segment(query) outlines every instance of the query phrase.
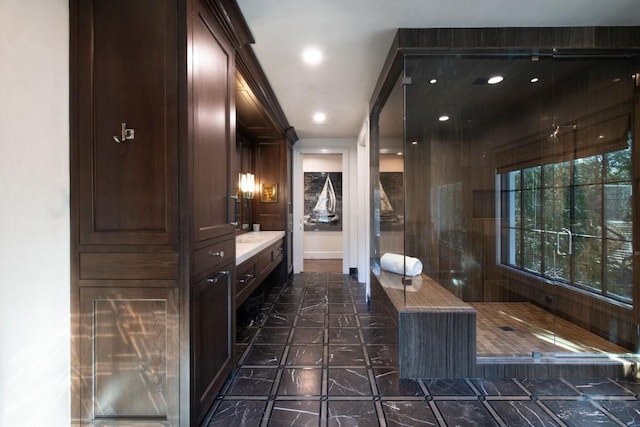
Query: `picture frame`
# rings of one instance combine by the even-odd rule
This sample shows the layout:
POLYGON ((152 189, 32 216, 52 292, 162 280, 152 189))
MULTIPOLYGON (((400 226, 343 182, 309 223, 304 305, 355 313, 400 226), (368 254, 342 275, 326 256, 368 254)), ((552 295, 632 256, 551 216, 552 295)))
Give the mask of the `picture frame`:
POLYGON ((275 183, 271 184, 264 184, 263 182, 261 192, 261 202, 266 203, 277 203, 278 197, 278 184, 275 183))

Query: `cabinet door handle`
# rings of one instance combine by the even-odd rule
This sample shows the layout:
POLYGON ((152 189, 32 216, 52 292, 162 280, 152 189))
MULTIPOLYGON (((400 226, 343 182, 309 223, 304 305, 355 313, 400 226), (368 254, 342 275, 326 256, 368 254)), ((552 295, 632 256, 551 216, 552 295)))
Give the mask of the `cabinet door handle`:
POLYGON ((214 276, 215 277, 208 278, 207 277, 206 282, 212 284, 216 284, 224 277, 230 275, 230 272, 228 271, 221 271, 221 272, 214 276))
POLYGON ((225 254, 223 250, 219 251, 211 251, 210 250, 209 255, 213 257, 217 257, 224 258, 225 254))

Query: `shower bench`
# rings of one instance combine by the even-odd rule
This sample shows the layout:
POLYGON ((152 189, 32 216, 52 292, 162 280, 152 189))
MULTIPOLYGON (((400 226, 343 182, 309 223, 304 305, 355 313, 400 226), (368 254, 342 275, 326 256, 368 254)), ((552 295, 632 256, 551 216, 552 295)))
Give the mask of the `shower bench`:
POLYGON ((373 301, 384 301, 386 309, 397 319, 399 354, 398 352, 399 372, 401 378, 466 378, 476 376, 476 310, 458 298, 425 274, 411 278, 411 284, 406 286, 402 284, 402 275, 381 271, 380 275, 371 274, 371 288, 373 301))

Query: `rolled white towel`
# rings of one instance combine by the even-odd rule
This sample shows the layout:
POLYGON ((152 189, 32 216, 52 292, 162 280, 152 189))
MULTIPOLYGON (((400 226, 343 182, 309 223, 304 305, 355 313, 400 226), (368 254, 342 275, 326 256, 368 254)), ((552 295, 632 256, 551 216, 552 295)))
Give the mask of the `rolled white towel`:
POLYGON ((384 253, 380 260, 380 267, 384 270, 398 274, 404 274, 409 277, 420 275, 423 267, 422 262, 417 258, 391 253, 384 253), (406 265, 406 271, 405 268, 405 263, 406 265))

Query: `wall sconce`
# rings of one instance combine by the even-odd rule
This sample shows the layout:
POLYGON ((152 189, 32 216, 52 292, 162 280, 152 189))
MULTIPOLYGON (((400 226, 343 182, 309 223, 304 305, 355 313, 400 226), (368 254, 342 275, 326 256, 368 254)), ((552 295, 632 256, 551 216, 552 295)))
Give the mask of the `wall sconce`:
POLYGON ((239 190, 242 197, 246 199, 253 199, 254 195, 255 183, 255 176, 251 173, 239 173, 239 190))

